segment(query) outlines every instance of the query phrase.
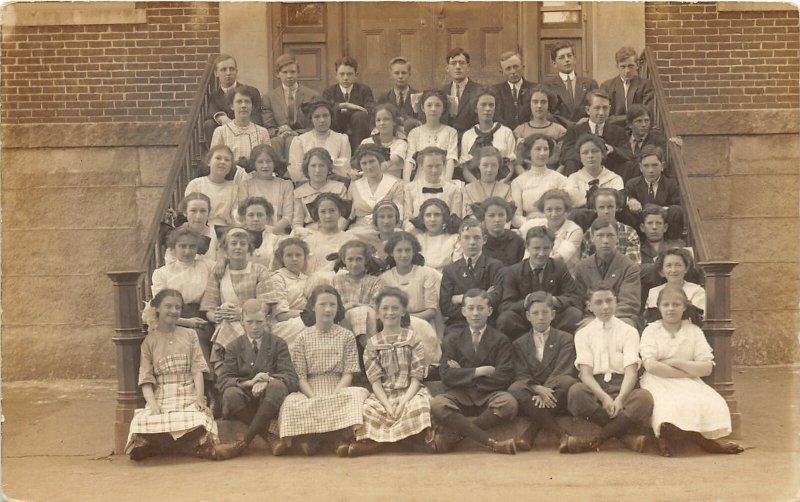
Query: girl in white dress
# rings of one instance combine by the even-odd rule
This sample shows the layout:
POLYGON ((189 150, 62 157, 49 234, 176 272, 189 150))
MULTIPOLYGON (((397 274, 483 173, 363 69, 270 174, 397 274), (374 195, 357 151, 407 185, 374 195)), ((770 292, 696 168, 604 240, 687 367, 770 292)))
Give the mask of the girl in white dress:
POLYGON ((475 101, 478 123, 472 128, 464 132, 461 141, 461 155, 459 161, 464 179, 468 184, 478 180, 479 175, 476 164, 472 161, 478 149, 489 146, 493 146, 498 149, 503 160, 500 166, 498 178, 504 182, 508 182, 515 174, 509 166, 513 166, 516 157, 515 152, 516 140, 511 129, 499 123, 494 121, 497 97, 495 91, 485 88, 476 94, 475 101))
POLYGON ((274 264, 280 268, 270 277, 268 291, 265 302, 270 308, 270 313, 275 322, 271 329, 273 333, 286 341, 291 353, 296 338, 305 327, 300 316, 307 303, 307 293, 306 288, 308 279, 305 270, 309 254, 308 244, 298 238, 290 237, 280 242, 275 252, 274 264))
MULTIPOLYGON (((179 213, 186 217, 186 222, 182 225, 190 229, 200 236, 198 243, 198 247, 197 254, 211 263, 215 262, 217 254, 218 242, 214 228, 208 224, 208 220, 211 208, 211 199, 206 195, 199 192, 192 192, 183 198, 177 208, 179 213)), ((165 264, 176 262, 176 258, 173 250, 168 247, 165 253, 165 264)))
POLYGON ((517 208, 517 212, 512 220, 512 224, 515 228, 519 228, 523 236, 531 225, 526 225, 526 221, 544 216, 535 205, 545 192, 551 189, 564 189, 567 178, 561 174, 547 167, 547 161, 555 147, 555 141, 551 138, 542 134, 535 134, 528 137, 518 145, 518 160, 528 169, 511 182, 512 198, 517 208))
POLYGON ((320 99, 305 104, 301 107, 304 115, 311 118, 313 129, 294 138, 289 149, 289 175, 294 182, 305 180, 308 174, 303 172, 302 167, 306 153, 313 148, 323 148, 328 151, 332 159, 333 169, 338 176, 348 177, 352 174, 349 165, 351 154, 350 142, 347 135, 331 130, 331 118, 333 114, 333 104, 320 99))
POLYGON ((410 221, 415 229, 412 234, 416 236, 421 246, 421 253, 424 257, 426 264, 440 272, 447 265, 460 259, 463 255, 459 242, 458 230, 461 220, 457 215, 451 213, 449 206, 442 199, 432 198, 424 201, 421 205, 419 215, 410 221))
POLYGON ((712 351, 702 330, 684 318, 689 301, 683 289, 674 284, 668 284, 657 297, 657 304, 663 319, 648 326, 641 335, 640 352, 645 372, 640 381, 641 388, 650 392, 653 398, 652 427, 659 440, 660 452, 665 456, 672 456, 677 446, 687 442, 695 443, 707 452, 734 454, 744 451, 738 444, 716 440, 730 434, 732 429, 729 409, 723 397, 701 379, 711 374, 714 365, 712 351))
POLYGON ((693 267, 693 260, 689 251, 684 248, 670 248, 662 251, 656 259, 655 268, 661 277, 666 278, 666 283, 650 289, 645 305, 645 318, 649 321, 658 319, 658 311, 657 299, 662 290, 669 285, 675 285, 683 290, 690 302, 689 313, 689 319, 699 326, 706 308, 706 293, 702 286, 685 280, 685 276, 693 267))
POLYGON ((361 237, 365 234, 375 234, 375 228, 372 222, 372 215, 373 209, 378 202, 386 200, 394 202, 402 213, 404 200, 404 189, 401 181, 390 174, 384 172, 381 166, 385 159, 382 149, 375 145, 366 144, 358 147, 353 159, 354 169, 362 173, 361 177, 350 184, 348 195, 353 202, 350 225, 347 229, 361 237))
POLYGON ((383 103, 375 106, 373 110, 374 124, 376 133, 362 141, 361 145, 372 144, 376 145, 384 151, 385 160, 381 165, 382 170, 398 179, 402 178, 405 161, 408 151, 408 143, 402 133, 402 122, 398 115, 396 107, 389 103, 383 103))
POLYGON ((210 170, 208 175, 192 179, 187 185, 184 195, 188 196, 192 191, 202 193, 209 197, 211 204, 211 212, 209 216, 209 224, 214 226, 221 225, 233 225, 238 199, 238 189, 234 180, 236 171, 232 163, 233 159, 233 154, 230 148, 224 145, 218 145, 210 148, 206 160, 210 170))
POLYGON ((294 209, 293 192, 294 188, 291 182, 282 178, 286 171, 286 164, 272 147, 268 145, 259 145, 252 150, 250 158, 251 176, 245 179, 239 184, 238 193, 239 204, 249 197, 262 197, 271 203, 274 209, 274 223, 271 221, 272 232, 278 235, 288 233, 293 217, 294 209))
POLYGON ((410 232, 398 231, 390 237, 385 247, 388 269, 381 276, 385 286, 398 288, 408 295, 409 301, 407 309, 410 316, 410 327, 422 341, 427 376, 429 367, 438 367, 441 356, 441 341, 444 331, 444 320, 438 307, 442 274, 433 268, 426 266, 424 257, 420 254, 421 248, 419 241, 410 232))
POLYGON ((250 260, 272 270, 272 265, 275 249, 284 236, 275 235, 270 224, 274 219, 274 208, 271 203, 262 197, 249 197, 240 203, 238 209, 238 215, 245 229, 253 236, 255 248, 250 256, 250 260))
POLYGON ((416 153, 431 145, 446 151, 446 160, 443 180, 452 180, 458 157, 458 134, 455 128, 441 123, 441 118, 448 112, 448 99, 440 90, 432 89, 424 92, 419 100, 425 117, 425 122, 420 126, 413 129, 408 136, 408 150, 403 171, 403 180, 407 183, 411 181, 417 167, 416 153))

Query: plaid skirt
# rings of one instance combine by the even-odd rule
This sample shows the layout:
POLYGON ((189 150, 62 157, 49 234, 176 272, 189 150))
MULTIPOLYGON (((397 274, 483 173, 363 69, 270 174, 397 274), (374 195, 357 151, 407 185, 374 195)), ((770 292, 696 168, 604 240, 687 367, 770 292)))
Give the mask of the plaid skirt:
MULTIPOLYGON (((374 394, 370 394, 363 406, 363 424, 355 428, 356 440, 369 439, 378 442, 395 442, 419 433, 431 426, 430 405, 431 396, 425 387, 421 387, 411 400, 407 403, 401 416, 397 419, 392 419, 374 394)), ((401 400, 406 391, 404 388, 396 390, 386 390, 389 403, 394 407, 401 400)))
MULTIPOLYGON (((362 423, 363 419, 362 412, 363 404, 369 393, 366 389, 359 387, 347 387, 334 393, 334 389, 342 377, 338 374, 324 374, 310 376, 308 382, 315 394, 315 398, 309 398, 300 392, 296 392, 288 395, 282 404, 278 421, 279 437, 289 437, 307 434, 314 434, 330 432, 343 429, 362 423)), ((271 432, 276 432, 274 423, 270 428, 271 432)))
POLYGON ((366 334, 371 335, 375 333, 376 315, 374 308, 367 305, 363 305, 349 309, 345 313, 345 322, 349 325, 350 329, 356 336, 366 334))
POLYGON ((201 426, 209 433, 198 442, 202 445, 207 439, 215 443, 218 432, 217 425, 210 412, 198 412, 194 406, 196 398, 194 385, 191 374, 186 373, 160 375, 155 393, 155 398, 161 408, 162 413, 155 415, 147 408, 136 409, 130 425, 126 454, 131 452, 134 448, 146 444, 146 434, 168 433, 176 440, 201 426))

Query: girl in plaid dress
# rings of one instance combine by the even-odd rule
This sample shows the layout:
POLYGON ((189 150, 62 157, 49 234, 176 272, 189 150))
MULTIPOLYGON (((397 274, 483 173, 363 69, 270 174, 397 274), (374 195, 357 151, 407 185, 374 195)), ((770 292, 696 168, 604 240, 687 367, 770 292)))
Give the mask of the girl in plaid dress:
POLYGON ((343 302, 345 315, 343 324, 355 334, 361 346, 365 345, 368 338, 376 333, 376 319, 373 304, 377 295, 383 288, 383 284, 380 278, 380 267, 373 257, 369 245, 359 240, 350 240, 341 247, 338 254, 338 262, 334 267, 334 271, 343 266, 347 269, 347 273, 335 275, 332 280, 332 285, 339 293, 343 302))
POLYGON ((287 342, 290 353, 293 349, 296 338, 306 328, 300 316, 307 304, 306 289, 308 277, 304 272, 309 254, 309 249, 305 242, 297 238, 289 237, 280 243, 275 253, 275 263, 280 267, 271 277, 265 302, 270 306, 272 316, 276 322, 272 327, 272 332, 287 342))
POLYGON ((132 460, 139 460, 151 456, 166 453, 184 453, 214 460, 217 440, 217 426, 205 401, 203 374, 209 371, 196 334, 193 330, 177 325, 184 302, 181 293, 173 289, 162 289, 153 299, 143 315, 150 328, 149 332, 142 343, 139 376, 139 381, 146 403, 146 408, 136 410, 131 423, 126 451, 132 460))
POLYGON ((292 353, 292 358, 299 381, 300 392, 291 393, 284 401, 278 418, 280 438, 297 437, 301 450, 307 455, 314 455, 320 450, 320 434, 335 432, 334 437, 337 454, 346 457, 353 426, 363 423, 362 408, 369 391, 363 388, 350 386, 354 374, 359 372, 358 351, 353 333, 337 324, 344 318, 343 304, 337 291, 329 285, 321 285, 312 290, 302 319, 308 327, 297 337, 292 353))
POLYGON ((377 296, 376 305, 382 326, 382 331, 370 339, 365 350, 364 359, 368 379, 372 386, 373 392, 363 404, 363 424, 355 429, 357 442, 349 444, 348 455, 352 457, 375 453, 381 449, 383 443, 399 441, 430 429, 430 394, 421 384, 425 369, 422 344, 418 337, 409 329, 408 296, 398 288, 387 288, 377 296))
POLYGON ((216 325, 213 337, 210 361, 215 374, 223 361, 226 347, 245 332, 241 323, 241 305, 245 300, 253 298, 264 300, 268 291, 269 270, 261 264, 248 261, 248 256, 254 249, 252 237, 244 228, 234 227, 227 231, 221 242, 221 249, 225 257, 224 265, 218 265, 210 275, 206 289, 201 302, 200 310, 206 313, 207 319, 216 325))

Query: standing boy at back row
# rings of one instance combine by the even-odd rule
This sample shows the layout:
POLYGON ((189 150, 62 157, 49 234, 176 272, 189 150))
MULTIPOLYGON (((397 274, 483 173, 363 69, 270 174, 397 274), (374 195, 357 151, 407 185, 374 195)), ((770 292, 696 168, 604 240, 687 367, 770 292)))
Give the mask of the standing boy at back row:
POLYGON ((394 58, 390 62, 390 77, 393 82, 393 87, 386 93, 378 97, 378 104, 387 103, 394 105, 398 111, 398 115, 403 121, 404 131, 406 135, 415 127, 420 126, 420 121, 415 118, 413 109, 411 96, 420 92, 409 85, 409 81, 411 74, 411 63, 404 57, 399 56, 394 58))
POLYGON ((470 54, 461 48, 453 48, 446 54, 446 73, 453 80, 441 88, 442 92, 450 98, 449 117, 442 117, 442 122, 454 127, 458 132, 460 138, 463 133, 478 122, 474 98, 482 86, 469 78, 470 54))
POLYGON ((358 74, 358 62, 353 58, 346 56, 335 61, 336 84, 324 90, 322 96, 325 100, 334 103, 335 109, 331 127, 334 131, 349 135, 351 151, 354 152, 364 139, 368 137, 371 129, 370 124, 370 118, 375 102, 371 88, 364 84, 357 82, 358 74))
POLYGON ((494 119, 512 130, 531 119, 531 109, 530 102, 532 90, 536 84, 530 81, 524 80, 523 71, 525 67, 522 62, 522 55, 516 51, 507 51, 500 55, 500 69, 506 80, 493 86, 498 95, 494 119))
POLYGON ((614 55, 620 74, 602 83, 601 87, 609 95, 611 104, 610 117, 607 122, 622 127, 626 126, 628 108, 635 104, 643 105, 651 112, 655 96, 655 91, 650 81, 640 77, 638 73, 638 59, 636 51, 630 47, 623 47, 614 55))
POLYGON ((546 88, 556 97, 555 110, 554 114, 557 121, 567 128, 587 116, 584 105, 587 92, 598 88, 597 81, 579 76, 575 72, 576 60, 575 47, 570 41, 559 41, 551 46, 550 53, 552 61, 558 71, 557 75, 550 75, 545 77, 542 82, 542 86, 546 88))

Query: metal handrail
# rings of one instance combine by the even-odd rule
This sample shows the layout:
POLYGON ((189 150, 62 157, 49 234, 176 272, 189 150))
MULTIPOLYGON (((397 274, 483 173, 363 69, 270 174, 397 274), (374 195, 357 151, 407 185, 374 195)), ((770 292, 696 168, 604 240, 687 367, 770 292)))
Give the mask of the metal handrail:
MULTIPOLYGON (((668 140, 666 146, 666 152, 668 163, 678 182, 686 218, 689 234, 689 242, 698 261, 706 261, 712 258, 702 230, 702 223, 698 207, 692 198, 688 189, 689 184, 687 171, 680 146, 676 145, 673 141, 668 140)), ((676 138, 678 134, 670 115, 667 100, 654 54, 650 48, 646 46, 640 58, 642 77, 650 80, 655 90, 654 117, 654 123, 663 131, 667 138, 676 138)))
POLYGON ((216 84, 213 65, 210 60, 194 92, 191 108, 178 143, 178 148, 170 168, 162 193, 151 222, 138 263, 139 269, 144 271, 139 291, 140 301, 150 297, 150 285, 153 271, 163 265, 165 249, 162 242, 162 225, 169 210, 176 210, 188 183, 195 175, 197 165, 201 160, 205 147, 203 143, 203 124, 207 113, 210 97, 216 84))

